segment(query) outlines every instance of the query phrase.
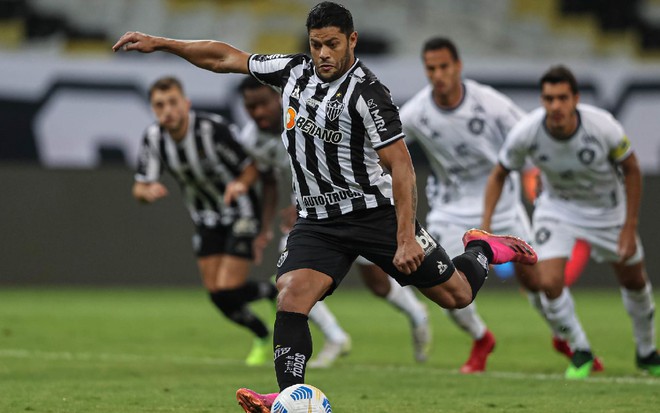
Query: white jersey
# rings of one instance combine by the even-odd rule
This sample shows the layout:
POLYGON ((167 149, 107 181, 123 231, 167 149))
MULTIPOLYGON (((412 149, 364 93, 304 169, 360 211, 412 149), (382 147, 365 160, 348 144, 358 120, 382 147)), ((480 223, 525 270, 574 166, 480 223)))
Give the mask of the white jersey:
POLYGON ((544 108, 537 109, 524 118, 510 133, 505 144, 500 153, 500 162, 506 168, 511 170, 520 169, 524 164, 526 158, 530 160, 541 170, 542 190, 535 207, 534 219, 554 219, 585 227, 610 227, 622 224, 625 218, 625 190, 618 164, 632 153, 629 141, 620 123, 607 111, 585 104, 578 104, 577 109, 579 122, 577 130, 569 139, 559 140, 552 137, 545 127, 546 112, 544 108))
POLYGON ((259 129, 254 121, 249 121, 241 131, 239 141, 252 159, 254 160, 257 167, 261 172, 273 172, 278 175, 284 173, 289 174, 290 166, 288 155, 282 142, 280 134, 274 134, 263 131, 259 129))
MULTIPOLYGON (((488 177, 497 160, 497 156, 507 134, 525 113, 508 98, 492 88, 467 79, 463 83, 464 95, 458 106, 450 110, 439 108, 432 98, 432 88, 429 84, 402 107, 400 114, 406 136, 416 141, 421 145, 429 160, 433 174, 427 184, 427 196, 431 208, 426 222, 449 221, 466 226, 478 225, 481 221, 484 203, 484 191, 488 177)), ((517 219, 517 205, 521 203, 519 178, 515 175, 509 178, 492 220, 498 222, 511 222, 517 219)))

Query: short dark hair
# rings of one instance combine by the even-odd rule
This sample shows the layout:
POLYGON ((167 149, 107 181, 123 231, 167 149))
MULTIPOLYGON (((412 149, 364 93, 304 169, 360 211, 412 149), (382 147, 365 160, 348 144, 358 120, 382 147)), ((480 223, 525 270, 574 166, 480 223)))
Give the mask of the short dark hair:
POLYGON ((306 25, 308 33, 312 29, 319 29, 327 27, 337 27, 347 36, 354 32, 353 18, 349 10, 344 7, 343 5, 327 1, 325 1, 318 4, 311 9, 307 18, 306 25))
POLYGON ((151 101, 152 96, 155 91, 165 91, 169 90, 173 88, 178 88, 181 92, 181 93, 185 95, 183 87, 181 83, 178 78, 171 76, 166 76, 158 79, 150 86, 148 96, 151 101))
POLYGON ((443 49, 447 48, 455 61, 459 61, 460 59, 457 47, 450 38, 438 37, 434 37, 427 40, 424 44, 422 48, 422 58, 425 53, 430 51, 443 49))
POLYGON ((254 77, 250 75, 248 75, 243 78, 238 87, 238 91, 242 93, 243 93, 247 90, 252 90, 256 89, 267 86, 260 82, 254 77))
POLYGON ((562 65, 557 65, 552 67, 540 78, 540 85, 541 91, 544 84, 547 83, 555 84, 564 82, 568 83, 574 95, 579 93, 578 88, 577 81, 574 75, 566 66, 562 65))

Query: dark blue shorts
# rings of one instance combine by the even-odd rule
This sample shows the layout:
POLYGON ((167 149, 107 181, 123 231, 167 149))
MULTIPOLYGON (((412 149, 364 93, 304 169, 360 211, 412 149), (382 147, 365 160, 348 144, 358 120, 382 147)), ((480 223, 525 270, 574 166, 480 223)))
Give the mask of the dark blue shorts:
POLYGON ((392 262, 397 248, 396 236, 397 226, 395 207, 390 206, 376 208, 353 212, 338 217, 319 220, 299 218, 289 235, 286 248, 282 253, 277 263, 278 277, 288 272, 299 269, 312 269, 328 275, 334 280, 332 288, 326 295, 330 295, 341 282, 347 273, 356 257, 360 255, 377 265, 402 285, 411 285, 421 288, 427 288, 443 283, 451 277, 455 269, 451 260, 441 246, 418 224, 416 232, 417 240, 424 249, 426 255, 420 267, 414 273, 407 275, 398 271, 392 262))

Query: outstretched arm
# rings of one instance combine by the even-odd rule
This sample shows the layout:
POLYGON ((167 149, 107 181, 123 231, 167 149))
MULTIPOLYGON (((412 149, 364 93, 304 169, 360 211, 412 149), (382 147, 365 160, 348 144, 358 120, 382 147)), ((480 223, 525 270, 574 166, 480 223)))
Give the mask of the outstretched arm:
POLYGON ((392 187, 397 217, 397 249, 393 262, 396 268, 405 274, 409 274, 415 271, 421 264, 424 258, 424 251, 415 239, 415 221, 417 202, 417 194, 415 173, 409 153, 403 139, 399 140, 377 151, 383 165, 388 168, 392 176, 392 187))
POLYGON ((235 48, 229 44, 218 41, 206 40, 185 41, 153 36, 138 32, 126 32, 115 44, 112 48, 115 52, 119 50, 132 51, 138 51, 144 53, 150 53, 156 51, 162 51, 174 54, 183 58, 201 68, 220 73, 241 73, 248 74, 248 61, 250 54, 235 48))

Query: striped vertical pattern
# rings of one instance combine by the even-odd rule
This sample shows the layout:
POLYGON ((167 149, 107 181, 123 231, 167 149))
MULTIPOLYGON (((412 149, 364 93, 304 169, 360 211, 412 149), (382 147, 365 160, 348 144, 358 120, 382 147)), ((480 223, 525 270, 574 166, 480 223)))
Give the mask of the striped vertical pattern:
POLYGON ((299 55, 251 55, 249 63, 250 72, 263 83, 276 87, 282 94, 285 130, 281 136, 291 160, 294 188, 300 216, 312 219, 320 219, 338 216, 354 211, 393 204, 391 178, 380 166, 377 150, 403 137, 397 108, 392 102, 389 92, 359 60, 340 78, 331 82, 325 82, 316 76, 310 56, 299 55))
POLYGON ((163 169, 167 169, 179 184, 182 192, 184 202, 195 224, 209 226, 230 224, 239 218, 259 218, 257 198, 253 190, 238 200, 235 205, 228 206, 224 204, 223 198, 226 185, 237 178, 250 161, 237 141, 232 128, 223 118, 218 115, 190 112, 189 129, 183 141, 176 142, 170 137, 168 132, 157 125, 150 126, 145 133, 140 151, 135 180, 141 182, 154 182, 159 179, 163 169))

